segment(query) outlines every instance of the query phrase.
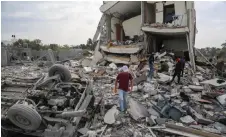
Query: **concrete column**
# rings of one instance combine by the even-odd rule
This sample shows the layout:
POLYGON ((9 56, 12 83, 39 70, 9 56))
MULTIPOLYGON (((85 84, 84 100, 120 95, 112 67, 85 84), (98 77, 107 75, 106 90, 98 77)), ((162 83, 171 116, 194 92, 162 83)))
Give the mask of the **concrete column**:
POLYGON ((145 14, 145 1, 141 1, 141 28, 144 24, 144 20, 145 14))
POLYGON ((106 20, 107 34, 107 40, 111 40, 111 16, 106 14, 106 20))
POLYGON ((195 73, 196 69, 195 64, 194 45, 194 36, 196 33, 195 34, 195 30, 194 26, 195 28, 193 14, 192 9, 189 9, 187 13, 188 13, 188 18, 189 22, 188 20, 189 26, 188 24, 189 28, 189 34, 187 36, 187 41, 190 41, 186 43, 188 43, 188 48, 189 52, 190 60, 192 67, 192 68, 194 71, 195 73))

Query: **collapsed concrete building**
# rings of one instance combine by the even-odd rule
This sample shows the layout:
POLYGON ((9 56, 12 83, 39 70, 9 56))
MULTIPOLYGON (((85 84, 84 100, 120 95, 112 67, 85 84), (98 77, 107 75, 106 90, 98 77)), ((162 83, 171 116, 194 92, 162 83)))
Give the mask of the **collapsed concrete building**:
POLYGON ((101 5, 100 10, 103 14, 100 21, 95 35, 93 41, 97 40, 100 33, 99 41, 100 39, 99 45, 97 45, 93 63, 94 65, 103 55, 105 60, 115 63, 130 64, 143 60, 145 55, 155 52, 170 51, 174 53, 178 56, 185 56, 186 60, 191 62, 191 65, 194 71, 195 70, 194 47, 195 42, 196 28, 196 14, 193 1, 110 1, 106 1, 101 5))

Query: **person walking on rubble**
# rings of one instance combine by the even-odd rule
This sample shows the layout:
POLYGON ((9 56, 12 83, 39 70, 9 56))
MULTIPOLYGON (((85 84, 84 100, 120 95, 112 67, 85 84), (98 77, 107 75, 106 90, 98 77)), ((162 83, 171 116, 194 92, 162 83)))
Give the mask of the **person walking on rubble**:
POLYGON ((120 72, 116 78, 115 84, 114 93, 117 93, 117 86, 119 90, 119 100, 120 110, 121 112, 125 112, 127 108, 126 100, 127 94, 128 92, 133 90, 133 79, 132 75, 128 72, 129 70, 127 66, 126 65, 121 68, 120 67, 120 72), (118 85, 119 82, 119 87, 118 85))
POLYGON ((149 56, 149 67, 150 69, 148 77, 151 79, 152 79, 154 71, 154 53, 150 53, 152 54, 149 56))
POLYGON ((180 79, 182 68, 182 64, 179 57, 178 59, 177 57, 176 62, 177 62, 174 70, 174 74, 172 79, 170 83, 172 83, 177 75, 178 78, 178 85, 180 83, 180 79))
POLYGON ((181 76, 183 77, 185 65, 185 58, 183 56, 181 59, 180 57, 181 65, 182 65, 181 76))

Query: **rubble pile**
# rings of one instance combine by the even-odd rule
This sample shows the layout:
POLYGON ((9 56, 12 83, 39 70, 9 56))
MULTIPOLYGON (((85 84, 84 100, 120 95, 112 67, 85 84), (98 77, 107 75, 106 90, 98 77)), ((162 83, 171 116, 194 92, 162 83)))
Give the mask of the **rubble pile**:
POLYGON ((113 92, 115 79, 117 75, 119 66, 116 69, 116 65, 112 63, 108 65, 97 68, 92 68, 92 71, 87 71, 86 75, 94 80, 93 85, 93 89, 96 100, 96 104, 102 99, 104 100, 100 111, 104 111, 105 115, 99 113, 93 126, 98 125, 99 128, 95 129, 91 128, 89 130, 93 131, 97 134, 95 135, 110 136, 169 136, 173 135, 184 136, 192 136, 196 135, 209 136, 219 136, 225 134, 226 122, 225 96, 226 92, 226 81, 221 79, 213 78, 214 74, 210 69, 198 66, 195 75, 190 68, 190 64, 187 63, 184 71, 184 75, 181 79, 181 84, 172 83, 170 86, 168 82, 172 79, 174 64, 173 60, 168 53, 158 54, 158 53, 154 55, 157 59, 154 64, 159 71, 161 68, 160 62, 164 62, 168 64, 169 69, 160 73, 156 71, 155 74, 155 78, 151 80, 147 80, 148 64, 130 65, 130 73, 133 75, 135 84, 132 92, 128 93, 128 104, 129 108, 126 114, 121 114, 116 106, 119 108, 118 95, 114 95, 113 92), (106 117, 108 117, 109 121, 105 121, 106 117), (102 132, 97 132, 102 129, 102 132))
MULTIPOLYGON (((133 91, 129 92, 127 101, 128 109, 126 113, 119 112, 119 100, 118 95, 113 93, 115 81, 120 66, 113 63, 105 62, 100 62, 98 66, 94 67, 88 67, 80 61, 71 60, 63 64, 71 71, 72 82, 90 81, 93 94, 95 98, 93 110, 86 116, 86 120, 82 120, 83 124, 77 127, 76 131, 78 136, 87 136, 91 137, 100 136, 108 137, 115 136, 153 137, 164 136, 198 136, 219 137, 226 134, 226 80, 217 78, 214 77, 214 74, 210 69, 198 66, 196 72, 192 71, 189 63, 186 63, 184 74, 179 84, 175 83, 169 84, 169 82, 172 78, 175 63, 171 57, 172 53, 164 53, 160 54, 156 52, 155 57, 156 59, 154 63, 155 71, 154 78, 151 80, 147 78, 148 70, 149 70, 147 62, 143 61, 138 65, 129 65, 129 69, 134 79, 134 84, 133 91), (161 69, 162 63, 162 62, 166 63, 168 67, 167 71, 161 69)), ((13 68, 2 68, 2 75, 14 74, 13 72, 16 68, 16 66, 13 68)), ((39 69, 44 73, 43 68, 31 67, 30 70, 38 74, 39 74, 39 69)), ((23 74, 21 70, 20 76, 24 77, 30 73, 23 74)), ((48 101, 48 103, 56 103, 54 99, 48 101)), ((48 130, 52 132, 51 127, 48 127, 48 130)))

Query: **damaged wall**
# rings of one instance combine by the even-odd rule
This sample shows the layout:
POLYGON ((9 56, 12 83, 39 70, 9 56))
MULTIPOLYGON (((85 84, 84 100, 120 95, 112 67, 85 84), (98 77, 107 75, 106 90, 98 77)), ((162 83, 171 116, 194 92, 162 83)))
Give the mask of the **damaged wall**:
MULTIPOLYGON (((58 56, 59 56, 59 61, 62 61, 67 59, 78 58, 82 58, 83 56, 83 50, 81 49, 71 49, 69 50, 63 50, 57 51, 53 51, 55 58, 58 56)), ((31 53, 32 53, 32 57, 34 57, 36 59, 40 57, 41 57, 45 56, 47 60, 50 60, 49 53, 48 55, 48 50, 42 50, 36 51, 38 50, 32 50, 31 53)))
POLYGON ((138 15, 138 16, 131 18, 127 20, 122 23, 125 34, 125 36, 130 36, 128 37, 132 38, 135 36, 133 35, 138 35, 138 36, 142 34, 141 30, 140 26, 141 28, 141 15, 138 15))
POLYGON ((175 25, 186 26, 187 26, 187 7, 192 8, 192 3, 188 3, 190 4, 186 6, 187 3, 184 1, 175 1, 177 2, 170 1, 166 1, 166 2, 163 6, 163 3, 161 2, 156 3, 156 23, 163 23, 164 13, 164 5, 169 5, 174 4, 175 10, 175 14, 179 16, 178 18, 179 19, 175 21, 175 25))
POLYGON ((72 49, 68 50, 62 50, 58 52, 59 60, 73 59, 78 58, 82 58, 83 56, 83 50, 81 49, 72 49))
POLYGON ((2 47, 1 50, 1 66, 7 66, 9 62, 9 58, 7 48, 2 47))
POLYGON ((165 50, 166 49, 170 49, 168 50, 172 49, 176 51, 187 51, 188 49, 188 48, 187 44, 186 39, 172 39, 168 40, 164 40, 163 42, 165 50))
MULTIPOLYGON (((120 24, 120 20, 118 18, 112 17, 111 20, 111 31, 112 29, 111 36, 111 40, 114 40, 112 41, 116 40, 116 26, 114 25, 119 24, 120 24)), ((122 35, 121 34, 121 36, 122 36, 122 35)))

